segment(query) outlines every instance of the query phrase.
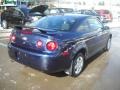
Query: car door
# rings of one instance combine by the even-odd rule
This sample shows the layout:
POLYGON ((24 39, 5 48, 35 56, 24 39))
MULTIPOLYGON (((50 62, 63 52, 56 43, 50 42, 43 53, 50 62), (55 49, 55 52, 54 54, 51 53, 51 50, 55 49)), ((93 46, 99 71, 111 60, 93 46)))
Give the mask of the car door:
POLYGON ((92 56, 92 55, 96 53, 96 51, 98 48, 98 43, 97 45, 98 40, 97 31, 93 30, 91 30, 89 22, 89 19, 88 18, 86 19, 79 25, 78 26, 77 31, 78 33, 82 33, 83 42, 85 43, 87 50, 87 56, 88 58, 92 56))
POLYGON ((97 18, 93 17, 91 18, 89 18, 88 21, 90 28, 91 32, 95 34, 95 38, 96 38, 94 42, 93 41, 96 51, 95 49, 95 53, 99 51, 104 48, 104 41, 105 39, 103 29, 103 25, 102 24, 97 18))

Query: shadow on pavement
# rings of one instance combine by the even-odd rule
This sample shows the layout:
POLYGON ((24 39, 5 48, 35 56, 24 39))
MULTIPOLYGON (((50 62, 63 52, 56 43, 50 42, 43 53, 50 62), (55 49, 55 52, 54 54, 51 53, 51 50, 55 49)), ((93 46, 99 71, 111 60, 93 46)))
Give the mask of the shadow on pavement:
POLYGON ((97 60, 98 57, 105 53, 105 51, 101 51, 99 52, 90 58, 84 63, 86 64, 85 68, 91 63, 95 60, 97 60))

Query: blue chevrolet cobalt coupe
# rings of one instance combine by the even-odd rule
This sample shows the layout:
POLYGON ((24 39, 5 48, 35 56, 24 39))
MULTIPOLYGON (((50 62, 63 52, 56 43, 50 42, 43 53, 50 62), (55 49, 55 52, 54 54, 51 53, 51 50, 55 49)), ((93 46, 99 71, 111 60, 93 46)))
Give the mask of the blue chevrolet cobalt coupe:
POLYGON ((78 76, 83 70, 85 66, 85 61, 86 63, 87 59, 94 55, 101 50, 106 50, 107 52, 110 48, 112 35, 109 30, 109 27, 105 26, 95 17, 86 15, 74 14, 66 14, 62 15, 46 16, 37 21, 30 24, 26 26, 15 26, 13 30, 10 37, 10 41, 8 45, 8 52, 10 57, 14 60, 18 62, 34 68, 38 69, 47 73, 53 73, 63 71, 65 71, 65 73, 74 77, 78 76))

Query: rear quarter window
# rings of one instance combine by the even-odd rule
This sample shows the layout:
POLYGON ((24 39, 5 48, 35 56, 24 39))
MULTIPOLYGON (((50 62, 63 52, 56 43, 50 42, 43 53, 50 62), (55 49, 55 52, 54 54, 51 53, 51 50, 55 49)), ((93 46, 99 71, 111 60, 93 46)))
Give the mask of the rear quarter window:
POLYGON ((89 18, 88 21, 90 27, 92 31, 95 30, 96 30, 103 27, 102 23, 96 18, 89 18))
POLYGON ((89 30, 89 25, 87 19, 83 21, 81 21, 83 22, 79 24, 77 28, 77 32, 88 32, 89 30))

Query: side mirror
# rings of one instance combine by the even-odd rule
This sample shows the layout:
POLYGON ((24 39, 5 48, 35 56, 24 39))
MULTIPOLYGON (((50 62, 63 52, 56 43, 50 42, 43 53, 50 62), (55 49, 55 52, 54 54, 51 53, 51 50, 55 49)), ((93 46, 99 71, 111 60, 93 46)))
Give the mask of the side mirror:
POLYGON ((103 30, 109 30, 111 28, 109 26, 105 26, 104 25, 103 30))

